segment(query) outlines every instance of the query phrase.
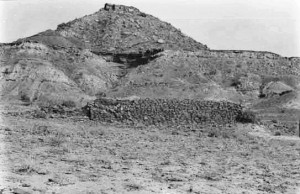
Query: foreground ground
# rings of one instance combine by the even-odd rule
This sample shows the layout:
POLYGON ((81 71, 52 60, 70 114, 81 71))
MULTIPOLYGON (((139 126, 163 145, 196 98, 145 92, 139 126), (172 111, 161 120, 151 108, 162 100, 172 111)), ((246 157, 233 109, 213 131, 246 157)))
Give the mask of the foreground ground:
MULTIPOLYGON (((249 124, 214 128, 202 127, 190 129, 177 127, 171 128, 138 126, 134 127, 128 127, 120 125, 108 125, 96 123, 86 120, 82 121, 64 118, 32 119, 21 116, 14 116, 3 114, 0 129, 0 193, 104 193, 229 193, 300 193, 300 139, 296 137, 280 136, 274 136, 264 127, 249 124)), ((2 112, 15 111, 17 107, 1 105, 2 112)))

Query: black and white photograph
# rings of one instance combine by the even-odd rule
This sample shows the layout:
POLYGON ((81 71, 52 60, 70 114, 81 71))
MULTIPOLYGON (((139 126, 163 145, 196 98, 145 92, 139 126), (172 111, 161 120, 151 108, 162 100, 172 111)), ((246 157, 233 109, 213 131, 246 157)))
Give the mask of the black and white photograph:
POLYGON ((0 194, 300 194, 300 0, 0 0, 0 194))

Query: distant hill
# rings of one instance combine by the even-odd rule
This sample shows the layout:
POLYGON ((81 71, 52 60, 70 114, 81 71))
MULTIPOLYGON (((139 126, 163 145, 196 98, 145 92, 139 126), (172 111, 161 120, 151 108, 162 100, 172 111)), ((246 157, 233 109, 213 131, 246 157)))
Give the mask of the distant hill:
MULTIPOLYGON (((229 50, 210 50, 207 46, 192 39, 170 24, 130 6, 107 4, 96 13, 58 25, 57 30, 48 30, 14 42, 0 45, 0 70, 1 100, 18 100, 36 104, 51 103, 61 103, 65 101, 73 101, 81 105, 100 96, 106 95, 110 97, 123 98, 134 96, 145 98, 193 98, 208 100, 224 100, 253 105, 268 101, 269 96, 262 96, 265 86, 272 82, 277 82, 289 89, 295 97, 289 99, 298 99, 300 84, 300 58, 288 58, 269 52, 265 52, 229 50)), ((281 106, 291 102, 281 101, 281 106)), ((293 108, 298 104, 293 102, 293 108)))

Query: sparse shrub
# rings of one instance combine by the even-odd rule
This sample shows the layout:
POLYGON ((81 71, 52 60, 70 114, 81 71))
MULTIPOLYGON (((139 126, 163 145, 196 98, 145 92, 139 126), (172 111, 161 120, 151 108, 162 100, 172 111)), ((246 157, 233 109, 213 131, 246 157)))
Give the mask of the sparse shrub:
POLYGON ((36 110, 34 114, 34 117, 37 118, 47 118, 47 114, 43 111, 39 110, 36 110))
POLYGON ((15 173, 20 174, 30 174, 36 172, 36 171, 32 165, 28 164, 24 164, 20 166, 15 169, 14 170, 15 173))
POLYGON ((219 181, 220 179, 220 174, 219 174, 216 172, 207 172, 203 174, 202 177, 203 178, 210 181, 219 181))
POLYGON ((99 92, 94 95, 98 98, 101 98, 106 97, 106 94, 103 92, 99 92))
POLYGON ((236 120, 237 122, 244 123, 257 123, 258 121, 254 112, 249 110, 244 110, 246 111, 242 111, 237 115, 236 120))
POLYGON ((250 147, 252 148, 250 149, 255 150, 259 150, 259 146, 258 145, 254 145, 250 147))
POLYGON ((68 142, 62 145, 62 151, 65 153, 72 153, 73 152, 72 145, 70 142, 68 142))
POLYGON ((227 69, 226 72, 228 74, 232 73, 232 69, 227 69))
POLYGON ((75 102, 71 100, 66 100, 68 101, 63 101, 62 106, 70 108, 76 107, 76 103, 75 102))
POLYGON ((277 136, 281 136, 281 132, 277 130, 278 131, 275 131, 274 135, 277 136))
POLYGON ((267 95, 263 94, 260 90, 259 98, 265 98, 266 96, 267 95))
POLYGON ((205 72, 204 75, 209 76, 213 76, 217 74, 217 70, 215 69, 210 70, 209 72, 205 72))
POLYGON ((137 191, 142 189, 142 186, 134 183, 129 183, 131 184, 126 184, 125 187, 127 191, 137 191))
POLYGON ((92 130, 90 131, 90 135, 93 137, 98 137, 96 138, 101 137, 104 135, 105 135, 105 133, 103 129, 98 129, 96 130, 92 130))
POLYGON ((230 86, 235 87, 239 87, 241 84, 240 77, 235 77, 231 79, 230 81, 230 83, 231 81, 230 86))
POLYGON ((60 147, 65 141, 66 140, 63 134, 58 132, 57 134, 53 134, 49 139, 49 144, 54 147, 60 147))
POLYGON ((219 130, 215 128, 211 128, 210 131, 209 131, 207 136, 210 137, 216 137, 220 136, 220 134, 219 130))
POLYGON ((27 95, 23 93, 22 95, 21 93, 21 98, 20 96, 21 101, 29 103, 30 101, 30 97, 27 95))
POLYGON ((52 133, 50 132, 52 131, 50 131, 48 126, 42 125, 38 125, 36 123, 30 131, 31 135, 39 135, 46 136, 52 133))
POLYGON ((225 130, 221 132, 221 134, 222 138, 227 139, 232 137, 230 136, 234 135, 230 133, 232 132, 228 132, 227 129, 223 129, 225 130))
POLYGON ((13 171, 18 174, 31 174, 36 173, 41 174, 42 172, 41 168, 37 165, 36 161, 36 157, 32 155, 29 155, 29 156, 25 158, 24 157, 21 165, 18 165, 14 167, 13 171))
POLYGON ((10 131, 12 130, 8 127, 6 127, 5 126, 4 131, 10 131))
POLYGON ((210 129, 207 135, 209 137, 217 137, 226 139, 231 138, 236 136, 234 130, 232 128, 222 127, 214 127, 210 129))

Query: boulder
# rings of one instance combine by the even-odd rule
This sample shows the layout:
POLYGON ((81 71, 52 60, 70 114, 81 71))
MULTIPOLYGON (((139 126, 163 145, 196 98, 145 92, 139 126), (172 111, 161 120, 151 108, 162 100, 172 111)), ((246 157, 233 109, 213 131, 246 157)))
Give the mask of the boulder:
POLYGON ((294 91, 294 89, 290 86, 282 82, 278 81, 274 82, 270 82, 267 84, 265 86, 262 91, 262 94, 267 97, 273 96, 276 95, 282 95, 286 93, 294 91))
POLYGON ((162 39, 158 39, 157 42, 161 44, 165 43, 166 42, 162 39))

